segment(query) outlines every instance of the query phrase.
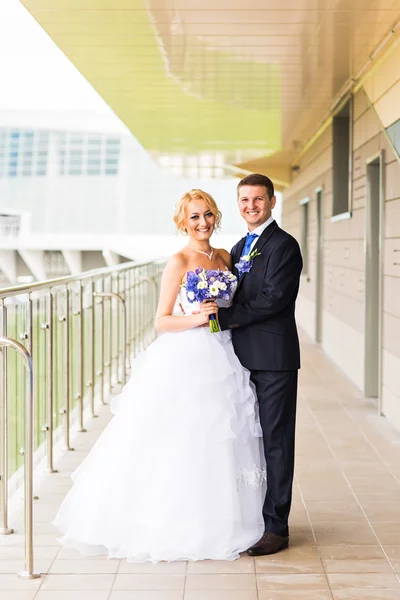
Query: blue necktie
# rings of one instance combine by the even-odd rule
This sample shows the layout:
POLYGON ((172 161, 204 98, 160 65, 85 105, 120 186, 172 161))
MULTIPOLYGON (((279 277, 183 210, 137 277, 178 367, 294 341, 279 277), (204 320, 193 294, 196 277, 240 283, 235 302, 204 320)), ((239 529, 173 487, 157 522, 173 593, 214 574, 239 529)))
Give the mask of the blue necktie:
POLYGON ((258 237, 259 237, 257 234, 253 233, 248 233, 246 237, 246 239, 244 247, 241 256, 245 256, 249 254, 250 252, 251 246, 254 240, 258 237))

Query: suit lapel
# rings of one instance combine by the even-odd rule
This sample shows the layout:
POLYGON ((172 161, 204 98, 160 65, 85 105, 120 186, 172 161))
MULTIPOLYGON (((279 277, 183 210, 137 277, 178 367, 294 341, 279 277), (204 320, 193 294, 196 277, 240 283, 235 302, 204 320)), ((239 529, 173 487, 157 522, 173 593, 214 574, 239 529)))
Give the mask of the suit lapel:
POLYGON ((240 261, 239 260, 243 250, 245 244, 246 236, 245 236, 238 242, 237 247, 233 256, 232 255, 233 263, 232 267, 232 272, 238 276, 238 273, 235 264, 240 261))
POLYGON ((259 251, 260 252, 272 235, 274 231, 278 228, 276 221, 273 221, 264 231, 261 235, 259 239, 256 243, 254 247, 254 249, 259 251))
MULTIPOLYGON (((278 227, 276 221, 273 221, 263 232, 253 248, 253 252, 255 250, 262 251, 262 249, 268 241, 274 232, 278 227)), ((237 260, 234 262, 238 262, 244 247, 245 239, 244 237, 240 244, 240 253, 237 254, 237 260)), ((238 282, 237 290, 239 289, 245 278, 250 273, 244 273, 238 282)))

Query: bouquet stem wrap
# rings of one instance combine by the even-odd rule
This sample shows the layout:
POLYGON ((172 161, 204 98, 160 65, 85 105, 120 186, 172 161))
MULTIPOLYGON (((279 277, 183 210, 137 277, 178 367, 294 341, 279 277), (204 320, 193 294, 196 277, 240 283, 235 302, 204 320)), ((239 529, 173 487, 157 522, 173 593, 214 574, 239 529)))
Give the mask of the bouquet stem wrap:
POLYGON ((214 314, 211 314, 209 318, 209 328, 211 333, 216 333, 221 331, 217 318, 218 317, 214 314))

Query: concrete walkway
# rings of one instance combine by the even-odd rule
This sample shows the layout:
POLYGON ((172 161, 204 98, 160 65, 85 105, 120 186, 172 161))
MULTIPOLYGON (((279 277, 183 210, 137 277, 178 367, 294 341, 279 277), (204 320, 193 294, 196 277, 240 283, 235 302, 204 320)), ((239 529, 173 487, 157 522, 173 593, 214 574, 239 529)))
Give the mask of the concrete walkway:
POLYGON ((89 433, 78 435, 74 443, 75 452, 70 452, 58 463, 59 473, 46 476, 35 504, 35 542, 36 568, 44 574, 40 580, 20 581, 14 573, 23 568, 23 538, 20 520, 16 524, 16 534, 0 538, 0 598, 6 600, 351 600, 400 600, 400 435, 383 419, 376 416, 376 410, 330 362, 318 348, 303 338, 303 366, 300 377, 296 477, 291 524, 291 548, 273 557, 255 559, 245 556, 234 562, 206 562, 136 565, 100 557, 83 559, 77 552, 59 549, 51 522, 61 500, 71 485, 69 476, 86 454, 109 419, 108 408, 103 409, 99 418, 89 423, 89 433))

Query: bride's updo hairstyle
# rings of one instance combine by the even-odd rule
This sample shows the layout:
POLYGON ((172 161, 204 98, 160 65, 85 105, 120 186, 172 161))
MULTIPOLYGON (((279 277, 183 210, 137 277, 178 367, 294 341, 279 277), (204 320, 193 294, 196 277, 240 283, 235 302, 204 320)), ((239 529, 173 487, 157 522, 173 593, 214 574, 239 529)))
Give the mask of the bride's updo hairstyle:
POLYGON ((215 218, 215 230, 219 229, 220 227, 222 215, 215 201, 211 195, 199 189, 194 189, 185 193, 176 203, 174 215, 174 221, 178 229, 182 234, 186 234, 184 224, 187 213, 188 204, 193 200, 201 200, 205 201, 209 209, 213 214, 215 218))

